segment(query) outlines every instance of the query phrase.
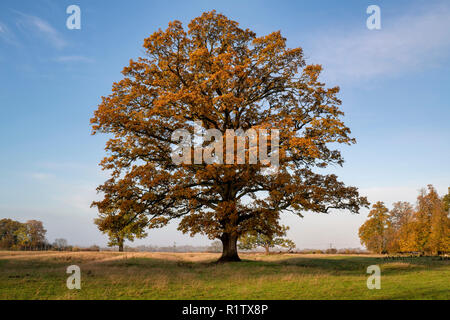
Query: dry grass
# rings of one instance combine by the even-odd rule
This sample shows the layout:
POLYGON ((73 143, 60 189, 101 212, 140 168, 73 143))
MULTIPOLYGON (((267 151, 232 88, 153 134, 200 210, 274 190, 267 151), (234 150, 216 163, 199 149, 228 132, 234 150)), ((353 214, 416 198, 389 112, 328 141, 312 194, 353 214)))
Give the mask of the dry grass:
POLYGON ((0 251, 0 299, 362 299, 422 299, 449 298, 450 268, 448 261, 436 261, 430 258, 418 258, 405 262, 385 261, 382 256, 372 255, 353 255, 275 254, 267 256, 263 254, 240 254, 244 262, 237 263, 219 264, 213 263, 219 258, 219 254, 209 253, 155 253, 83 252, 14 252, 0 251), (366 286, 366 267, 377 263, 382 269, 382 290, 368 290, 366 286), (73 264, 78 265, 82 273, 82 290, 68 290, 65 284, 67 276, 66 267, 73 264))

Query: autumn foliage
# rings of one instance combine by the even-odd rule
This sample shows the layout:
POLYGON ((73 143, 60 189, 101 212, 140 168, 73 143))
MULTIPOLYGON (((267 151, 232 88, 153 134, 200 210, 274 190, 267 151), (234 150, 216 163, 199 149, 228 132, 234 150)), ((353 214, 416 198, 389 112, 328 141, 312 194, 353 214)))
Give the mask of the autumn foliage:
POLYGON ((389 253, 412 252, 423 254, 441 254, 450 252, 450 219, 448 215, 448 205, 447 203, 450 193, 441 199, 433 187, 430 184, 427 191, 422 189, 417 199, 417 204, 415 208, 407 202, 398 202, 394 203, 393 209, 389 211, 387 207, 381 202, 374 204, 372 209, 369 214, 368 219, 359 229, 359 235, 362 243, 370 250, 377 253, 389 253))
POLYGON ((127 225, 141 219, 150 228, 165 226, 171 219, 180 218, 179 230, 192 235, 203 234, 223 242, 222 261, 239 260, 236 245, 238 238, 245 233, 260 229, 274 234, 282 228, 278 221, 283 210, 301 216, 304 211, 328 213, 330 209, 345 209, 355 213, 368 204, 355 187, 346 186, 332 174, 319 174, 314 169, 343 164, 341 153, 333 148, 340 144, 349 145, 355 143, 342 119, 343 113, 339 107, 338 87, 328 88, 318 80, 322 66, 306 64, 301 48, 287 48, 285 39, 278 31, 258 38, 250 29, 241 29, 237 23, 212 10, 192 20, 185 31, 180 21, 171 22, 165 31, 159 30, 145 39, 143 45, 145 56, 131 61, 123 71, 124 78, 113 85, 112 94, 103 98, 91 121, 94 133, 106 133, 111 137, 106 145, 107 155, 101 163, 102 167, 111 172, 111 178, 97 189, 104 194, 103 200, 93 203, 103 216, 103 227, 120 225, 121 216, 127 225), (268 174, 266 165, 260 162, 256 164, 175 164, 170 157, 177 142, 171 137, 176 129, 194 130, 195 121, 200 121, 204 129, 214 128, 225 134, 227 130, 278 129, 280 133, 279 148, 279 165, 276 173, 268 174))
POLYGON ((45 230, 42 222, 37 220, 29 220, 24 223, 6 218, 0 220, 0 249, 37 249, 48 245, 45 236, 47 231, 45 230))
POLYGON ((145 229, 148 223, 148 218, 144 215, 136 215, 131 212, 121 212, 119 208, 114 208, 110 210, 101 210, 98 217, 94 221, 100 231, 108 235, 109 239, 108 246, 118 246, 120 252, 124 251, 124 244, 125 240, 134 241, 135 238, 143 238, 148 235, 146 234, 145 229))

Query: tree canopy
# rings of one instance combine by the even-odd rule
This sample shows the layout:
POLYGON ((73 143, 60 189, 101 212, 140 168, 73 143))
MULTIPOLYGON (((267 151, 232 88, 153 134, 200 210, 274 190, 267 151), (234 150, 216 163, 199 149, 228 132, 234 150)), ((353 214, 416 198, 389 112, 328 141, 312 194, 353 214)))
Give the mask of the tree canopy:
POLYGON ((359 229, 359 234, 361 241, 368 249, 377 253, 382 253, 386 251, 387 243, 386 238, 386 232, 390 225, 388 210, 383 202, 378 202, 373 205, 373 209, 369 212, 368 219, 359 229))
MULTIPOLYGON (((123 70, 123 79, 113 84, 112 93, 103 98, 91 121, 94 133, 104 133, 112 135, 105 147, 108 154, 101 163, 104 169, 111 171, 111 178, 97 189, 104 194, 103 200, 92 203, 102 213, 114 211, 116 215, 132 215, 131 221, 146 215, 149 227, 161 227, 174 218, 180 218, 179 231, 193 235, 200 233, 223 242, 222 261, 239 260, 236 245, 239 236, 254 230, 280 230, 280 213, 284 211, 301 216, 304 211, 328 213, 330 209, 345 209, 355 213, 368 204, 366 198, 360 197, 356 187, 347 186, 332 174, 320 174, 313 169, 343 164, 343 159, 336 145, 356 143, 342 119, 337 87, 328 88, 318 79, 323 67, 306 63, 301 48, 287 48, 285 39, 279 31, 258 37, 252 30, 240 28, 238 23, 212 10, 193 19, 185 30, 180 21, 172 21, 166 30, 158 30, 143 41, 145 56, 131 61, 123 70), (204 129, 216 129, 225 136, 227 130, 268 130, 269 137, 275 129, 279 130, 278 154, 279 162, 275 173, 269 174, 266 163, 244 164, 219 162, 215 163, 175 164, 171 156, 179 141, 172 136, 179 129, 195 132, 195 122, 200 122, 204 129)), ((269 156, 276 152, 271 144, 268 149, 269 156)), ((230 144, 235 144, 224 139, 223 145, 230 144)))

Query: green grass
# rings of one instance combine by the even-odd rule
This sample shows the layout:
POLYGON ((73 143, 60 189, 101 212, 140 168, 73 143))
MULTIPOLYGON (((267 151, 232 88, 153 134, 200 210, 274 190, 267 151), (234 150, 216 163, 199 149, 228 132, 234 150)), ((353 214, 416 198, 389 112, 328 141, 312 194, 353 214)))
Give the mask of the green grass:
POLYGON ((86 252, 70 253, 52 253, 8 252, 2 251, 0 255, 0 299, 450 299, 450 262, 427 257, 410 259, 403 261, 387 261, 378 256, 310 255, 276 254, 268 256, 260 254, 242 254, 243 262, 223 264, 217 264, 213 262, 219 256, 212 254, 137 253, 114 253, 110 252, 90 253, 86 252), (68 290, 66 286, 66 267, 73 264, 81 266, 81 290, 68 290), (366 272, 367 266, 376 264, 381 267, 381 290, 367 290, 366 282, 369 275, 366 272))

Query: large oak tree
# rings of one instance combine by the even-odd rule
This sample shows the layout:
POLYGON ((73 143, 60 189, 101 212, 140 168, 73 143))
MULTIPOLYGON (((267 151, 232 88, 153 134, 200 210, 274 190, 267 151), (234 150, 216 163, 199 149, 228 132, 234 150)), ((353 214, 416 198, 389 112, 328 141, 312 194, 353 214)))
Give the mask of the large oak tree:
MULTIPOLYGON (((171 22, 165 31, 159 30, 144 40, 145 56, 131 61, 123 71, 124 78, 113 85, 112 94, 103 98, 92 119, 93 131, 112 135, 106 146, 108 155, 101 163, 104 169, 111 170, 112 177, 97 189, 104 193, 104 199, 93 204, 102 212, 114 211, 116 216, 147 216, 149 228, 162 226, 172 219, 180 217, 179 230, 192 235, 200 233, 223 241, 223 253, 220 261, 239 261, 236 245, 239 236, 255 229, 274 233, 281 228, 279 221, 281 211, 291 212, 299 216, 306 210, 326 213, 331 209, 345 209, 357 213, 361 206, 367 206, 367 200, 359 195, 355 187, 346 186, 332 174, 320 174, 315 169, 344 163, 339 150, 333 149, 339 144, 352 144, 356 141, 350 135, 350 130, 342 121, 343 112, 339 109, 338 87, 328 88, 319 81, 321 65, 307 65, 301 48, 289 48, 279 31, 258 38, 252 30, 239 28, 239 24, 212 10, 193 20, 185 31, 180 21, 171 22), (171 154, 177 142, 171 136, 176 129, 194 130, 194 122, 199 122, 206 129, 216 129, 225 134, 226 130, 279 129, 279 165, 276 173, 268 174, 266 163, 248 164, 174 164, 171 154)), ((269 145, 269 154, 275 150, 269 145)))

